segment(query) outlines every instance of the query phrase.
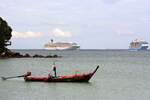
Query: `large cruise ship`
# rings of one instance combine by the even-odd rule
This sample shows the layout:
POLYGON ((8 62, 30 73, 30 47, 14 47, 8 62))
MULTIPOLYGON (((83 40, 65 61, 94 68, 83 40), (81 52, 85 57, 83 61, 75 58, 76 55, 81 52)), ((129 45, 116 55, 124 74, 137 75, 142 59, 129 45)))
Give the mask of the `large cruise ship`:
POLYGON ((137 39, 134 40, 130 43, 129 50, 139 51, 140 50, 147 50, 149 46, 149 43, 145 41, 137 39))
POLYGON ((79 44, 78 46, 77 43, 73 43, 63 42, 53 42, 53 39, 51 39, 51 42, 45 44, 44 47, 45 49, 52 50, 75 50, 80 48, 79 44))

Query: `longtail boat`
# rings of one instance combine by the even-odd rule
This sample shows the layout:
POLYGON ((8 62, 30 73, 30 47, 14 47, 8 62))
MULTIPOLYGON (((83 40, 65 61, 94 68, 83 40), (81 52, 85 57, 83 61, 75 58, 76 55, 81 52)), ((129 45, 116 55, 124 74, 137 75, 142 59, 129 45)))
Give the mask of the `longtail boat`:
POLYGON ((34 82, 88 82, 91 78, 96 72, 99 67, 98 65, 94 71, 89 73, 77 74, 66 76, 59 76, 55 77, 50 75, 48 76, 31 76, 31 72, 28 72, 26 76, 24 78, 25 81, 27 81, 31 82, 29 81, 34 82))

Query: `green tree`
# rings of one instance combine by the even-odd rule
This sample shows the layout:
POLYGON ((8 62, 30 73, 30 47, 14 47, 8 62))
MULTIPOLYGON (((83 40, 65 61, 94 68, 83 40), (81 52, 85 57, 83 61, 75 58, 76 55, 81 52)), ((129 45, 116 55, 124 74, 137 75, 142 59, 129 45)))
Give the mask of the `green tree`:
POLYGON ((11 27, 7 24, 7 22, 0 17, 0 54, 4 52, 7 52, 8 51, 7 46, 12 44, 11 43, 9 40, 11 39, 12 35, 11 33, 12 31, 11 27))

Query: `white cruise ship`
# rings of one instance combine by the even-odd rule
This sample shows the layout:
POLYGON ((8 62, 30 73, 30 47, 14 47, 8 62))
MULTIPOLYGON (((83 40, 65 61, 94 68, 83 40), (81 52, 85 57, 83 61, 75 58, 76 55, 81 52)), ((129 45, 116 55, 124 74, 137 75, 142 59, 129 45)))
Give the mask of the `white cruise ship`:
POLYGON ((80 48, 79 44, 78 46, 77 43, 73 43, 63 42, 53 42, 53 39, 51 39, 51 42, 45 44, 44 47, 45 49, 52 50, 75 50, 80 48))
POLYGON ((137 39, 134 40, 130 43, 129 50, 139 51, 140 50, 147 50, 149 46, 149 43, 145 41, 137 39))

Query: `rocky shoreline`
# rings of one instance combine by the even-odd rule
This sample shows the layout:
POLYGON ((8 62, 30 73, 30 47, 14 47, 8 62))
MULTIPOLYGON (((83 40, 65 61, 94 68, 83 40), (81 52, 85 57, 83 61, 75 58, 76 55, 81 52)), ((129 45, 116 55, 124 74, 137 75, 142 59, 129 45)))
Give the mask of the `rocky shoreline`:
POLYGON ((3 58, 59 58, 62 56, 55 55, 57 54, 44 56, 42 55, 36 54, 32 56, 27 53, 24 55, 21 54, 17 52, 7 52, 0 54, 0 56, 1 60, 3 58))

